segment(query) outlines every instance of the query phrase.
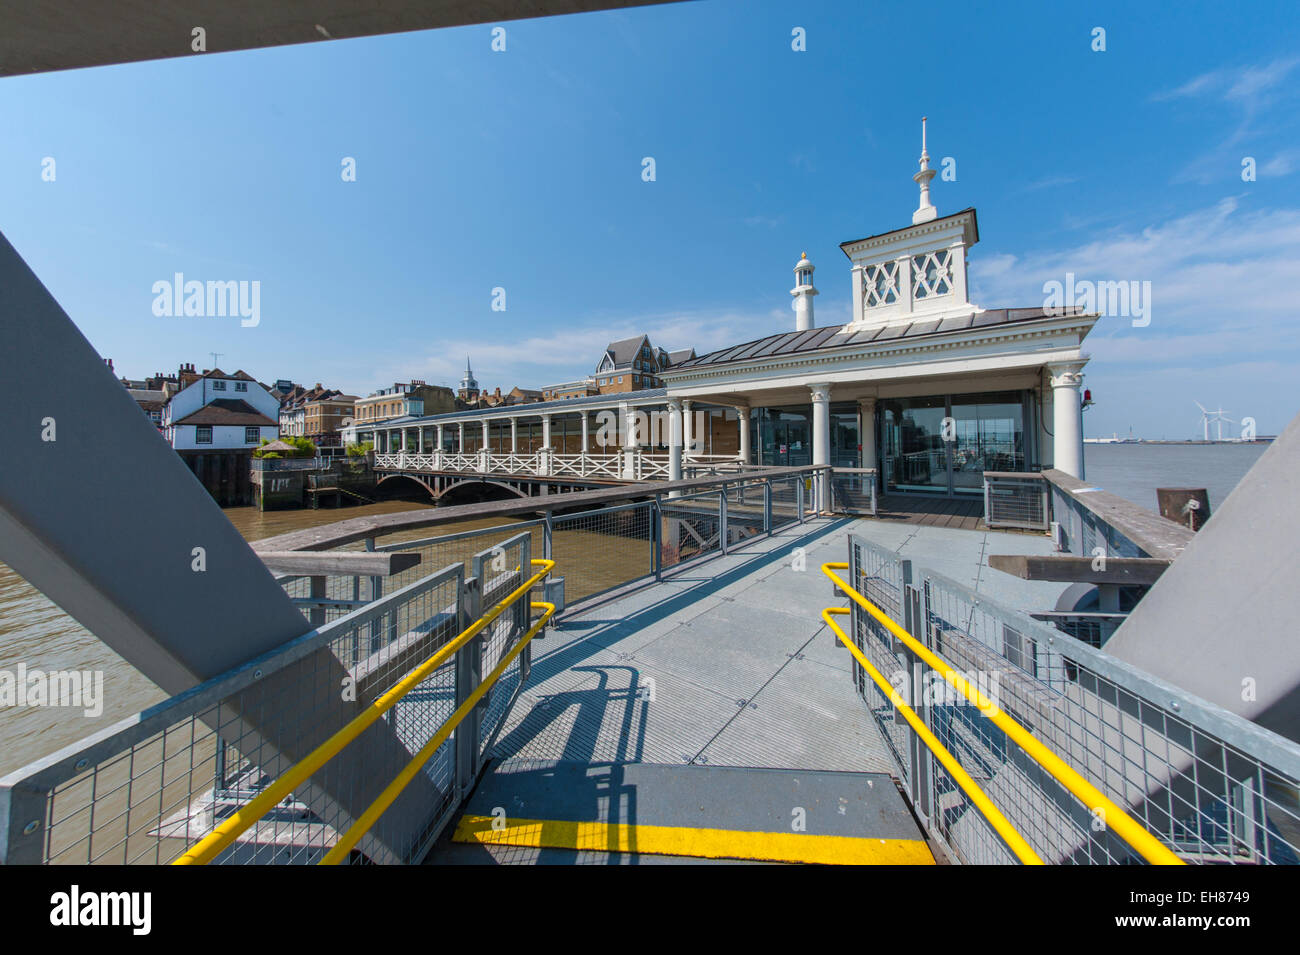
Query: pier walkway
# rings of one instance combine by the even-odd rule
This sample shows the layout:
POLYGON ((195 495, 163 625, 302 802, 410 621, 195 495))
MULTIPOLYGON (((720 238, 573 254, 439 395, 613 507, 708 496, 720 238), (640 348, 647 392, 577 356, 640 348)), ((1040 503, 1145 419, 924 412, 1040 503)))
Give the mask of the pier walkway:
POLYGON ((918 828, 890 777, 894 767, 884 736, 854 686, 851 656, 818 616, 821 607, 836 600, 819 566, 844 559, 852 530, 1007 601, 1055 599, 1042 586, 989 570, 988 553, 1049 553, 1047 538, 823 517, 651 584, 565 615, 534 649, 532 672, 491 750, 493 760, 461 819, 427 861, 434 863, 642 862, 673 833, 691 830, 688 842, 734 858, 781 858, 771 842, 789 832, 793 805, 819 815, 810 831, 833 832, 836 819, 866 840, 830 845, 826 859, 808 859, 809 841, 798 842, 799 861, 931 861, 918 828), (774 771, 744 774, 749 799, 741 800, 735 781, 720 766, 774 771), (496 806, 504 807, 509 824, 496 833, 486 823, 496 806), (608 851, 607 839, 642 852, 608 851))

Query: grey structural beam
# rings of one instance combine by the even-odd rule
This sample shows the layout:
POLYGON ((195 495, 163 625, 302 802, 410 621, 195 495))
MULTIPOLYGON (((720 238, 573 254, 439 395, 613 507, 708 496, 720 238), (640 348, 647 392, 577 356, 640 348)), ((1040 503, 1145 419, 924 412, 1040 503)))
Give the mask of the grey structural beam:
POLYGON ((1296 595, 1300 593, 1300 419, 1296 417, 1266 451, 1109 640, 1105 652, 1293 740, 1300 741, 1300 661, 1295 622, 1296 595))
POLYGON ((98 0, 0 0, 0 76, 14 75, 261 48, 657 4, 672 0, 281 0, 272 4, 261 0, 119 0, 109 3, 98 0), (201 30, 201 50, 195 47, 201 30))
POLYGON ((395 575, 420 564, 422 556, 415 552, 385 552, 369 553, 347 552, 316 552, 290 551, 286 552, 257 552, 258 556, 269 570, 279 573, 305 576, 322 575, 363 576, 367 577, 374 576, 386 577, 395 575))
POLYGON ((1098 584, 1147 585, 1153 584, 1172 563, 1168 560, 1153 558, 1098 558, 1067 555, 990 555, 988 561, 991 568, 1028 580, 1039 580, 1059 582, 1082 582, 1098 584))
MULTIPOLYGON (((304 635, 312 628, 268 570, 4 236, 0 234, 0 401, 6 409, 5 453, 0 459, 0 558, 166 692, 175 695, 304 635)), ((258 682, 222 708, 220 731, 267 772, 281 772, 356 714, 358 705, 342 700, 339 688, 349 673, 326 647, 258 682)), ((357 817, 387 782, 364 772, 362 762, 403 765, 406 748, 387 723, 380 720, 300 793, 321 817, 343 823, 357 817)), ((424 776, 385 815, 386 831, 399 844, 414 837, 424 819, 422 802, 440 798, 424 776)), ((360 847, 376 858, 393 858, 394 850, 371 839, 360 847)))

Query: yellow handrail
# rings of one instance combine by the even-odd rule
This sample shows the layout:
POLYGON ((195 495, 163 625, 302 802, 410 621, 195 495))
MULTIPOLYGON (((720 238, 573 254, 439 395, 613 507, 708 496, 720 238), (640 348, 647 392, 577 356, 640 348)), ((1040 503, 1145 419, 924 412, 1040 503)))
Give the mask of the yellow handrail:
POLYGON ((542 568, 451 641, 440 649, 280 777, 172 863, 176 865, 206 864, 222 851, 392 707, 404 696, 448 660, 463 646, 489 626, 507 609, 530 590, 554 568, 555 561, 547 559, 531 559, 531 564, 542 568))
POLYGON ((893 703, 895 707, 971 800, 1022 863, 1042 865, 1042 860, 979 787, 955 758, 938 740, 914 711, 899 699, 890 684, 868 660, 838 625, 832 615, 850 614, 849 608, 831 607, 823 610, 822 617, 872 679, 893 703))
POLYGON ((555 604, 542 601, 530 602, 530 608, 544 610, 543 614, 451 716, 344 834, 318 864, 323 865, 334 865, 344 860, 348 853, 373 825, 474 707, 482 697, 496 682, 513 660, 546 624, 556 611, 555 604))
POLYGON ((821 569, 844 593, 911 650, 932 669, 938 672, 978 708, 981 715, 990 720, 1044 769, 1087 807, 1102 814, 1102 821, 1149 863, 1164 865, 1181 865, 1186 864, 1134 819, 1034 737, 1023 727, 1004 713, 942 659, 927 648, 833 571, 850 568, 846 562, 827 562, 821 569))

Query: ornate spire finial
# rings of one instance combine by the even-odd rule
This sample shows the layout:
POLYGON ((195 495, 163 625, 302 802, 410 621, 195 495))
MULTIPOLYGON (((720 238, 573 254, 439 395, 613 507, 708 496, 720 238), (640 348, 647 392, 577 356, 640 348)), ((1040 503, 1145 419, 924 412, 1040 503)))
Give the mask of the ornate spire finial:
POLYGON ((927 149, 927 117, 922 117, 922 150, 919 162, 919 171, 911 177, 918 183, 920 190, 920 198, 918 208, 913 214, 913 223, 917 224, 935 219, 937 211, 930 200, 929 191, 929 184, 935 175, 935 171, 929 168, 929 157, 927 149))

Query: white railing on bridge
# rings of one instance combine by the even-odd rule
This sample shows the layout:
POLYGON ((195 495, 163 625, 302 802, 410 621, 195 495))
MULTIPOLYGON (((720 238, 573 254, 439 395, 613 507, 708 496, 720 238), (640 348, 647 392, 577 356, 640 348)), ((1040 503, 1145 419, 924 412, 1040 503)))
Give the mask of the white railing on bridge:
POLYGON ((433 452, 427 453, 403 452, 375 454, 374 467, 380 470, 543 476, 567 476, 637 481, 669 478, 670 460, 667 454, 648 453, 638 449, 625 449, 620 451, 564 454, 545 449, 526 453, 495 453, 481 450, 469 453, 433 452))

